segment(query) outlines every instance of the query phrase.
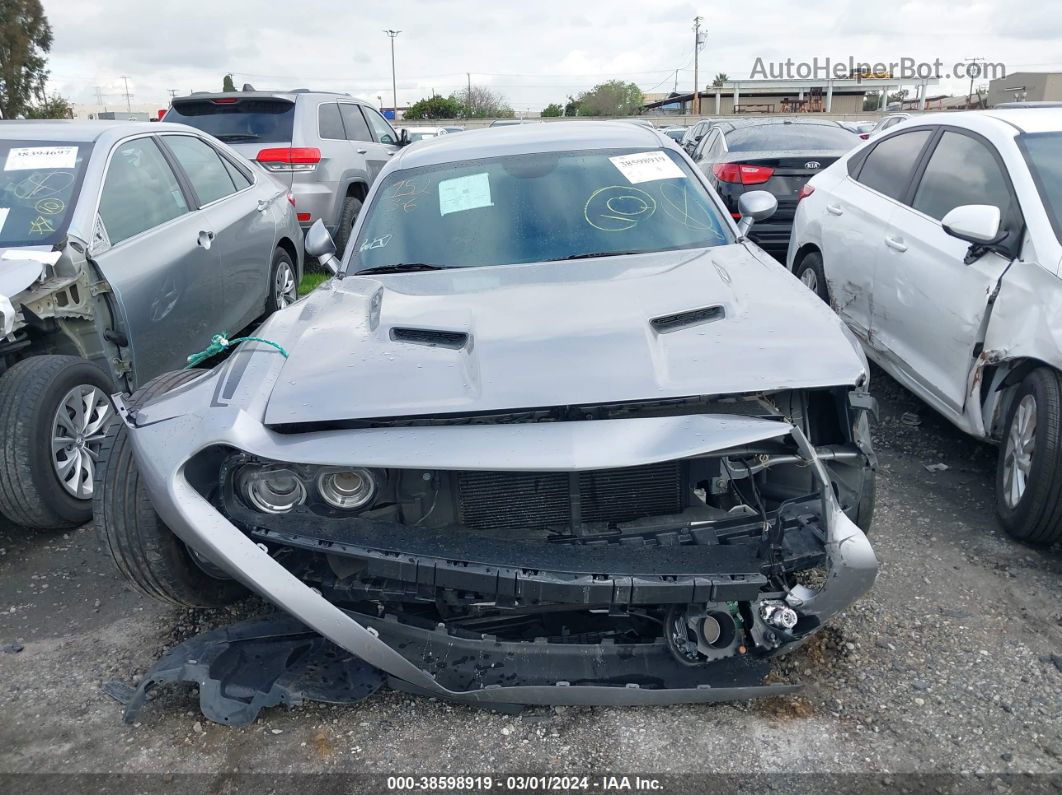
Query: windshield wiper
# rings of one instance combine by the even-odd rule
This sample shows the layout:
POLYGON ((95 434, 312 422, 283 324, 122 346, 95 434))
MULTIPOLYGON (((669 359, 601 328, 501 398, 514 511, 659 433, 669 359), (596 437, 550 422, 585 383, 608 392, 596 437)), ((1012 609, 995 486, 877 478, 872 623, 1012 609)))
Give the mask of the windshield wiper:
POLYGON ((400 263, 398 264, 388 265, 372 267, 361 270, 355 272, 355 275, 376 274, 443 270, 445 266, 423 263, 400 263))
POLYGON ((256 140, 260 137, 254 134, 246 133, 233 133, 229 134, 221 134, 214 136, 225 142, 245 140, 256 140))
POLYGON ((606 257, 619 256, 648 253, 644 251, 608 251, 606 252, 595 252, 570 255, 566 257, 552 259, 546 261, 559 261, 606 257))

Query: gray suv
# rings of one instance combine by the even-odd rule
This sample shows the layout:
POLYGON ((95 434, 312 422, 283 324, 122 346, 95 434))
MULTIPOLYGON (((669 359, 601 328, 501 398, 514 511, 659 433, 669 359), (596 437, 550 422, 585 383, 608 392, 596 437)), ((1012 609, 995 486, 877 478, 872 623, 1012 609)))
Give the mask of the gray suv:
POLYGON ((345 94, 296 90, 283 92, 245 91, 217 93, 199 92, 175 98, 164 120, 186 124, 213 135, 249 159, 257 162, 290 188, 295 198, 298 220, 305 231, 319 218, 332 233, 341 252, 372 181, 403 142, 385 118, 369 104, 345 94))

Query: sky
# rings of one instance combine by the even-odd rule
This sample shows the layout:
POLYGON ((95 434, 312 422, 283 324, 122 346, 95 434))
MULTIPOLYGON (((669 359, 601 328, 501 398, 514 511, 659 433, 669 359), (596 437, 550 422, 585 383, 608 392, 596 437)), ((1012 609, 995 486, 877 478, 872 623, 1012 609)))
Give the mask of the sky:
MULTIPOLYGON (((465 86, 468 78, 503 95, 516 111, 535 111, 611 78, 634 82, 645 92, 690 91, 693 85, 694 17, 700 15, 708 33, 699 57, 701 86, 721 71, 733 79, 748 78, 756 62, 822 59, 897 62, 902 58, 944 62, 944 68, 974 56, 1005 65, 1008 72, 1062 70, 1062 3, 1046 0, 933 1, 872 3, 843 0, 744 0, 740 3, 609 0, 388 0, 381 2, 318 0, 211 0, 42 0, 54 32, 49 88, 76 103, 96 103, 97 90, 112 109, 124 107, 125 75, 133 103, 165 107, 171 91, 220 90, 224 74, 232 72, 237 87, 248 82, 258 89, 307 88, 348 92, 377 104, 392 105, 390 41, 383 29, 401 30, 394 44, 399 107, 434 93, 446 95, 465 86)), ((953 79, 928 93, 966 93, 968 81, 953 79)))

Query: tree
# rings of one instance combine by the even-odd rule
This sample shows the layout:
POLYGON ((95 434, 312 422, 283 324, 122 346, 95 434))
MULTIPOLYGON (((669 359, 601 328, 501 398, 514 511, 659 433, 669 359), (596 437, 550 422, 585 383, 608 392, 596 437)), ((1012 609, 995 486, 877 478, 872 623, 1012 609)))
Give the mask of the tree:
POLYGON ((558 103, 551 103, 544 108, 541 113, 541 117, 559 117, 564 115, 564 109, 558 103))
POLYGON ((580 101, 570 95, 564 109, 564 116, 580 116, 580 101))
POLYGON ((465 116, 469 118, 505 118, 513 116, 513 111, 503 96, 492 91, 486 87, 473 85, 468 89, 457 93, 452 96, 461 103, 465 116))
POLYGON ((5 119, 14 119, 26 113, 33 99, 45 102, 45 86, 47 77, 46 58, 53 41, 52 31, 39 0, 0 0, 0 109, 5 119))
POLYGON ((455 96, 445 97, 436 95, 429 98, 419 100, 411 105, 405 112, 403 118, 409 120, 432 119, 454 119, 460 117, 463 105, 455 96))
POLYGON ((222 92, 235 92, 236 90, 234 83, 232 74, 231 73, 224 75, 222 92))
POLYGON ((623 116, 634 115, 640 112, 643 104, 643 96, 641 90, 636 84, 617 80, 612 80, 596 86, 589 91, 581 94, 578 99, 579 115, 592 116, 623 116))
POLYGON ((887 100, 887 105, 893 103, 901 103, 907 97, 909 93, 908 89, 902 89, 900 90, 888 95, 887 100))
POLYGON ((729 77, 726 73, 720 72, 714 77, 712 84, 713 87, 722 87, 725 83, 729 81, 729 77))
POLYGON ((24 114, 27 119, 73 119, 73 109, 70 103, 56 92, 49 97, 36 105, 28 107, 24 114))

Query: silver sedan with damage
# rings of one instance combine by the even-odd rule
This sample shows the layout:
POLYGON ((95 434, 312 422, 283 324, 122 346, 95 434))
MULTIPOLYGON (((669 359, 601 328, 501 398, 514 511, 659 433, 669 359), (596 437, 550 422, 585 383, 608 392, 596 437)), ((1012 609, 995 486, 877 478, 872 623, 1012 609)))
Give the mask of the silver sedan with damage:
MULTIPOLYGON (((219 605, 256 591, 298 620, 216 632, 172 653, 146 676, 134 704, 157 682, 195 678, 207 716, 237 722, 266 703, 290 702, 290 671, 240 706, 225 694, 223 665, 204 665, 242 643, 276 672, 307 666, 298 639, 309 629, 335 644, 330 665, 345 657, 376 669, 392 687, 478 705, 705 702, 789 692, 792 686, 766 684, 771 657, 796 647, 872 586, 878 565, 864 532, 873 512, 875 464, 868 432, 867 366, 857 344, 832 312, 744 236, 749 224, 774 209, 770 195, 746 194, 737 225, 684 153, 661 133, 627 123, 597 122, 473 131, 423 142, 398 154, 375 183, 341 264, 322 227, 311 231, 306 246, 338 274, 332 282, 269 320, 258 332, 267 342, 245 343, 215 370, 165 375, 123 406, 125 421, 108 444, 98 522, 121 570, 147 594, 182 605, 219 605)), ((315 678, 310 698, 348 699, 315 678)))
POLYGON ((120 122, 19 122, 5 122, 0 130, 0 512, 19 525, 44 528, 71 527, 90 519, 95 469, 106 426, 114 417, 108 395, 116 389, 131 391, 162 372, 181 366, 189 353, 204 347, 214 332, 236 332, 259 317, 294 302, 301 265, 301 235, 286 188, 220 142, 181 125, 120 122))

